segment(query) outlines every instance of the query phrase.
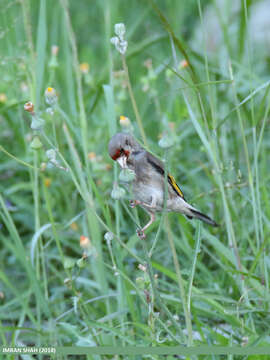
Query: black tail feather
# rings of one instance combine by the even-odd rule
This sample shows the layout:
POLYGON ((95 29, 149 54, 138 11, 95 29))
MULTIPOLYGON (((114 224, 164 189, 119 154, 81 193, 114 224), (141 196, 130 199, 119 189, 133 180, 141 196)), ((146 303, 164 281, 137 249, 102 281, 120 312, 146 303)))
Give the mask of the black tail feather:
MULTIPOLYGON (((197 210, 193 209, 189 209, 191 212, 193 216, 190 218, 194 217, 197 218, 202 221, 212 226, 216 227, 220 226, 217 223, 208 216, 202 213, 197 210)), ((188 216, 189 218, 191 217, 189 216, 188 216)))

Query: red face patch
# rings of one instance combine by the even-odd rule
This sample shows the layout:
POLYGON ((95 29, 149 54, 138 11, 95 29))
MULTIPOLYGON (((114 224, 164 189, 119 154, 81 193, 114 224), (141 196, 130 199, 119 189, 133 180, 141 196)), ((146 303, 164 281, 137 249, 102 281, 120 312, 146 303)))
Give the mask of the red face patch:
POLYGON ((113 156, 112 157, 113 160, 116 160, 120 157, 121 153, 120 149, 117 149, 117 150, 113 156))
POLYGON ((130 154, 130 152, 128 150, 118 149, 117 150, 115 153, 112 157, 113 160, 117 160, 120 157, 124 155, 125 156, 128 158, 130 154))

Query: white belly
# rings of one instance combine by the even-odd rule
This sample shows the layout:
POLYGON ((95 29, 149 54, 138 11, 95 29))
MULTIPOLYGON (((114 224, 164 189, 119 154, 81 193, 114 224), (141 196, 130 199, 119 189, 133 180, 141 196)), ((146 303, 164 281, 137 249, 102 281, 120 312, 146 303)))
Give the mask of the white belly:
MULTIPOLYGON (((133 188, 133 192, 132 196, 133 196, 135 200, 139 200, 139 201, 148 205, 156 204, 152 211, 163 211, 164 193, 162 188, 158 186, 150 186, 146 184, 140 183, 134 183, 133 188)), ((168 196, 166 207, 166 211, 170 213, 170 211, 183 213, 189 215, 189 211, 190 205, 184 201, 181 197, 177 196, 170 197, 168 196)), ((152 209, 146 206, 144 206, 149 212, 152 209)))
POLYGON ((160 188, 147 185, 140 183, 135 183, 133 187, 133 194, 135 199, 147 204, 147 205, 151 205, 154 202, 156 206, 155 211, 161 211, 163 207, 163 190, 160 188))

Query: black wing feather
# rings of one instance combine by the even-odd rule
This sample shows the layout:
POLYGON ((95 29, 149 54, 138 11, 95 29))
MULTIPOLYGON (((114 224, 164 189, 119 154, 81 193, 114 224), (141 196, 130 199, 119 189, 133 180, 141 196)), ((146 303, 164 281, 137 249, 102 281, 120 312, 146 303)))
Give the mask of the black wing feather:
MULTIPOLYGON (((147 151, 147 161, 154 167, 157 172, 164 176, 165 171, 164 170, 164 166, 162 162, 158 159, 149 153, 147 151)), ((176 183, 175 180, 172 175, 168 174, 167 176, 168 182, 169 183, 176 194, 185 200, 183 193, 180 188, 176 183)))

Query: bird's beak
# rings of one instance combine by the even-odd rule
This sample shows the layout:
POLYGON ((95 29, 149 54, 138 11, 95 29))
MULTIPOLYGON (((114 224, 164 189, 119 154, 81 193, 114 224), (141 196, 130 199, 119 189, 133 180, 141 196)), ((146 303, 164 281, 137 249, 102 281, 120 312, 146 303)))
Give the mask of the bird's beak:
POLYGON ((124 169, 127 168, 127 158, 125 155, 120 157, 117 159, 117 161, 121 167, 122 168, 124 169))

